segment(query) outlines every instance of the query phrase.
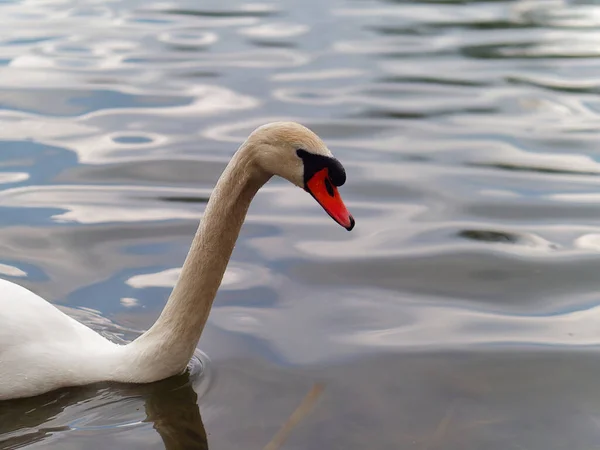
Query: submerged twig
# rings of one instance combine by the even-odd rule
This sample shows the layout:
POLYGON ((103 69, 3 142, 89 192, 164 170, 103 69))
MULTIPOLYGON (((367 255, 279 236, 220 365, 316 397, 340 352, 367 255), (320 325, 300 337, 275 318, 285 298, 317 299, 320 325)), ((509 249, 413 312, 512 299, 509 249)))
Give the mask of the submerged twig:
POLYGON ((300 404, 287 420, 268 444, 264 448, 264 450, 279 450, 295 426, 297 426, 312 408, 324 389, 324 385, 320 383, 316 383, 303 399, 300 404))

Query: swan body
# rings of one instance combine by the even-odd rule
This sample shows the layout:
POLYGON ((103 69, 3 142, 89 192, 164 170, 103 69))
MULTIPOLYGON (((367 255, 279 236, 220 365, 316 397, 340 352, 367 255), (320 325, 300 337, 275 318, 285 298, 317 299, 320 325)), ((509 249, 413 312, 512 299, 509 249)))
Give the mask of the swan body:
POLYGON ((110 378, 110 371, 119 366, 117 361, 124 356, 126 347, 112 343, 91 329, 65 314, 53 305, 23 287, 0 279, 0 361, 0 399, 17 397, 45 392, 61 386, 85 384, 110 378))
POLYGON ((312 131, 295 122, 279 122, 258 127, 240 147, 222 174, 211 196, 175 286, 160 316, 151 328, 132 342, 125 345, 113 343, 25 288, 0 278, 0 400, 32 396, 63 387, 82 385, 103 381, 146 383, 160 380, 184 371, 196 348, 252 198, 263 184, 274 175, 280 176, 309 192, 335 221, 350 231, 355 222, 346 209, 336 189, 345 182, 345 171, 324 144, 312 131))

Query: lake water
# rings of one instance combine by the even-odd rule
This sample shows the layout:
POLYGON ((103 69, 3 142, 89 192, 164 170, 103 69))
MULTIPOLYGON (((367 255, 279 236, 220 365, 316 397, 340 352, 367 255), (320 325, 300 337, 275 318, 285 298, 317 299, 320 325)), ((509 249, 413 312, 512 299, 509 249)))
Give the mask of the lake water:
POLYGON ((592 449, 600 437, 600 1, 484 1, 280 0, 264 2, 1 0, 0 17, 0 276, 26 286, 111 338, 130 340, 153 323, 169 295, 215 181, 238 146, 254 127, 273 120, 294 119, 317 131, 348 170, 348 181, 340 190, 358 225, 350 234, 334 223, 307 194, 279 179, 269 183, 254 200, 200 344, 203 372, 144 386, 88 386, 0 404, 0 448, 42 449, 416 449, 421 450, 592 449))

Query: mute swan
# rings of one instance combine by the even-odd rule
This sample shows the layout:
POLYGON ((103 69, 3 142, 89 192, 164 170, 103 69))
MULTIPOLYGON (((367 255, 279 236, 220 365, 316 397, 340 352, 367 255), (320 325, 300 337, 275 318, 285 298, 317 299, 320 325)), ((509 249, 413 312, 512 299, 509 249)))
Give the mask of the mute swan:
POLYGON ((207 205, 176 284, 160 316, 149 330, 127 345, 113 343, 64 313, 48 302, 23 287, 0 279, 0 400, 33 396, 62 387, 82 385, 103 381, 134 383, 153 382, 184 372, 196 348, 252 198, 273 175, 277 175, 308 191, 333 219, 348 230, 354 228, 354 220, 347 210, 336 188, 345 182, 346 176, 343 166, 334 157, 319 137, 304 126, 293 122, 277 122, 258 127, 239 148, 220 177, 207 205))

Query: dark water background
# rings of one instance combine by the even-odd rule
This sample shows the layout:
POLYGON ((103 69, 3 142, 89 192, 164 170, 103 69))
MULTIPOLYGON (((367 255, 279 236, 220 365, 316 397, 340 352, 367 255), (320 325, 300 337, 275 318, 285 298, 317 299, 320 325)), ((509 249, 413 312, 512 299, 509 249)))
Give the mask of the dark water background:
POLYGON ((283 449, 488 449, 593 449, 600 443, 600 1, 485 1, 281 0, 264 2, 3 0, 0 7, 0 276, 24 285, 104 333, 129 339, 150 326, 165 303, 213 185, 238 145, 255 126, 274 120, 295 119, 317 131, 347 168, 348 181, 341 192, 358 223, 352 234, 335 225, 307 194, 277 179, 267 185, 254 201, 200 345, 206 355, 204 376, 178 378, 147 386, 92 386, 0 405, 0 449, 205 449, 263 449, 315 384, 324 387, 320 396, 290 433, 283 449))

